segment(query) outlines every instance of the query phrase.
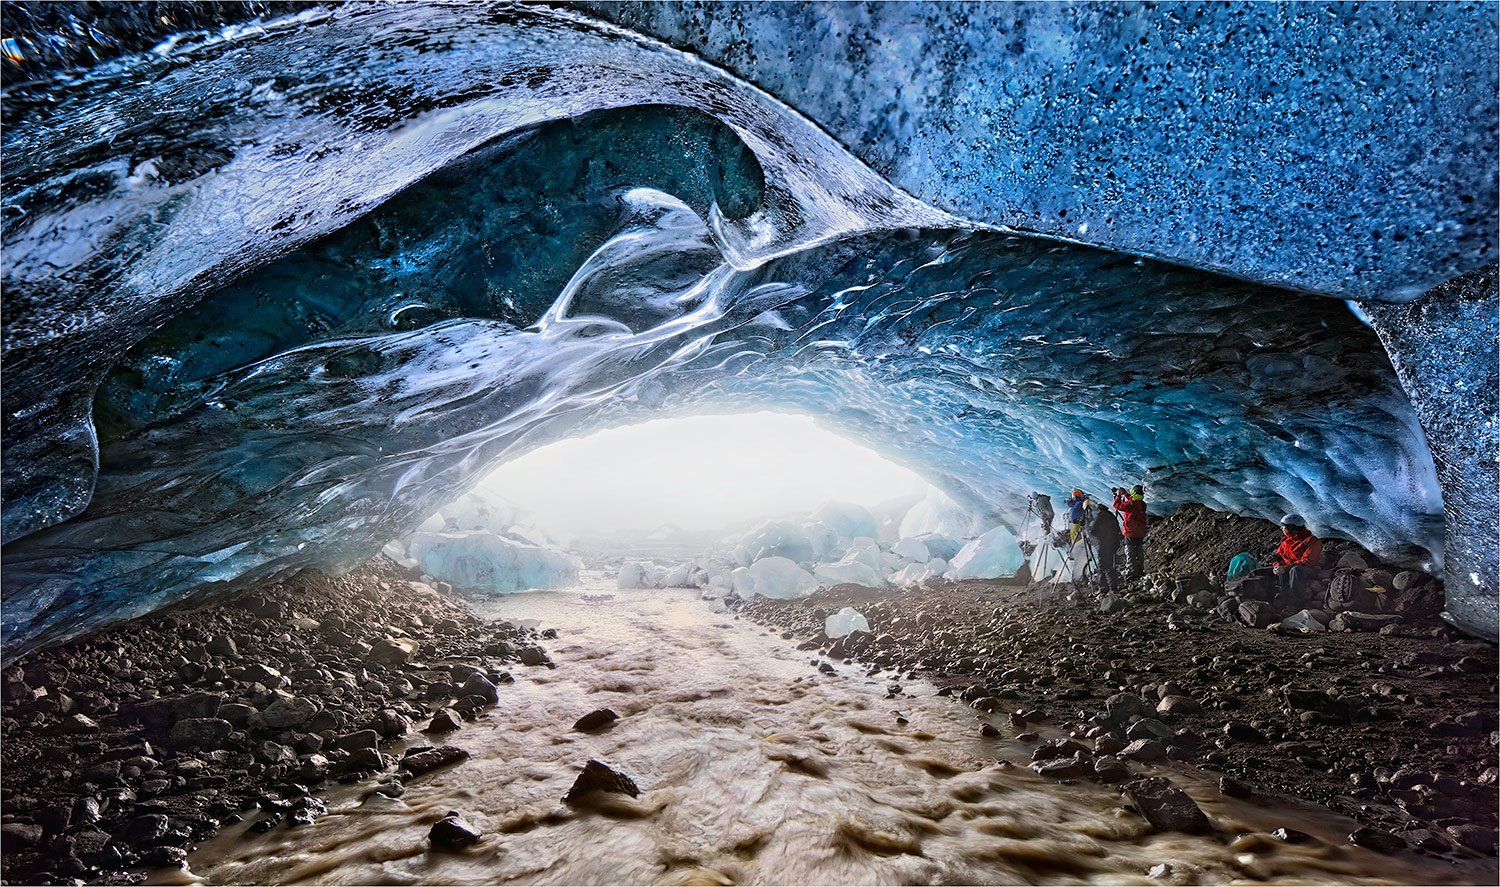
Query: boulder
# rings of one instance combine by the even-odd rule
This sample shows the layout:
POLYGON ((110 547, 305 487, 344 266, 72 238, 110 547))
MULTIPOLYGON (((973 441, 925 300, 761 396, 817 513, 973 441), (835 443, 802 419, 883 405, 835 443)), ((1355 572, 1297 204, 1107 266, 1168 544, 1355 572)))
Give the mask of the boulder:
POLYGON ((603 762, 590 759, 564 798, 565 802, 576 802, 584 796, 595 791, 624 794, 637 798, 641 791, 630 777, 613 769, 603 762))
POLYGON ((429 840, 434 848, 451 851, 465 848, 476 844, 482 836, 478 829, 468 822, 456 811, 449 811, 443 818, 434 823, 429 833, 429 840))
POLYGON ((445 745, 408 752, 401 762, 402 768, 411 776, 421 775, 431 771, 463 761, 470 757, 469 752, 457 747, 445 745))
POLYGON ((1157 831, 1174 831, 1190 834, 1202 834, 1212 831, 1212 826, 1207 817, 1192 798, 1165 777, 1150 777, 1125 784, 1124 789, 1134 806, 1157 831))
POLYGON ((464 696, 481 696, 487 704, 498 704, 499 700, 498 687, 483 674, 476 672, 468 677, 462 686, 460 693, 464 696))
POLYGON ((458 730, 461 726, 461 718, 452 708, 443 708, 435 711, 425 732, 434 733, 446 733, 458 730))
POLYGON ((402 665, 409 661, 416 652, 419 646, 416 641, 405 638, 381 638, 372 645, 370 653, 366 657, 366 662, 372 665, 384 667, 392 667, 402 665))
POLYGON ((171 728, 170 739, 175 748, 191 748, 218 749, 233 730, 233 726, 226 720, 218 718, 187 718, 179 721, 171 728))
POLYGON ((1152 710, 1148 703, 1139 695, 1131 693, 1118 693, 1109 697, 1106 701, 1106 713, 1111 721, 1121 724, 1127 724, 1135 719, 1148 716, 1152 710))
POLYGON ((582 732, 596 732, 614 723, 619 717, 615 712, 607 708, 602 708, 591 712, 578 719, 573 726, 573 729, 582 732))
POLYGON ((317 703, 310 699, 303 697, 284 695, 276 699, 261 712, 265 725, 272 730, 282 730, 300 725, 310 720, 319 713, 320 709, 317 703))

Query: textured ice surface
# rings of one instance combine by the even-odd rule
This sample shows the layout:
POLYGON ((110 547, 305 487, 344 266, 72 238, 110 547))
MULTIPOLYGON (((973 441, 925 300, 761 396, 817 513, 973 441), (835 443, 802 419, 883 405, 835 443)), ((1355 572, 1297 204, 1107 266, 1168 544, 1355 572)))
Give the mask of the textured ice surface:
POLYGON ((772 521, 763 523, 749 531, 734 548, 734 559, 741 566, 748 566, 758 560, 767 557, 783 557, 799 563, 813 560, 814 549, 805 532, 798 525, 784 521, 772 521))
MULTIPOLYGON (((1097 481, 1145 480, 1159 509, 1190 501, 1270 518, 1297 510, 1320 532, 1350 536, 1392 558, 1435 565, 1443 545, 1436 473, 1418 420, 1374 334, 1340 303, 1079 245, 979 230, 896 190, 803 118, 752 87, 667 48, 549 10, 472 6, 407 12, 395 6, 338 10, 327 23, 116 63, 73 79, 7 90, 5 276, 5 615, 7 654, 241 579, 312 565, 341 569, 403 534, 506 457, 590 429, 677 413, 766 409, 796 410, 919 471, 983 526, 1017 525, 1023 495, 1097 481)), ((871 518, 835 514, 829 527, 845 540, 885 530, 871 518)), ((1194 179, 1192 170, 1162 170, 1161 186, 1194 179)))
POLYGON ((957 537, 939 533, 924 533, 915 538, 925 545, 933 558, 951 560, 963 546, 963 540, 957 537))
POLYGON ((885 584, 885 571, 872 566, 853 554, 835 563, 815 565, 813 575, 821 585, 828 587, 844 584, 852 584, 872 588, 882 588, 885 584))
POLYGON ((996 527, 966 543, 952 560, 945 577, 952 580, 977 579, 989 579, 1013 576, 1027 560, 1016 541, 1013 531, 1006 527, 996 527))
POLYGON ((892 553, 910 561, 918 563, 925 563, 931 559, 932 555, 926 544, 918 539, 910 538, 903 538, 890 547, 892 553))
POLYGON ((830 638, 836 638, 843 637, 855 631, 870 631, 870 626, 865 616, 852 607, 845 607, 825 618, 824 634, 830 638))
POLYGON ((771 557, 757 561, 749 567, 735 568, 731 577, 734 593, 747 600, 756 595, 776 599, 792 599, 807 596, 818 589, 819 584, 813 575, 802 569, 794 562, 782 557, 771 557))
POLYGON ((972 514, 939 489, 934 488, 905 514, 899 526, 899 536, 904 537, 916 537, 924 534, 935 533, 964 537, 976 530, 972 514))
POLYGON ((508 593, 524 590, 565 586, 577 582, 582 564, 575 556, 483 530, 457 532, 415 533, 408 544, 408 551, 425 573, 466 590, 494 593, 508 593))

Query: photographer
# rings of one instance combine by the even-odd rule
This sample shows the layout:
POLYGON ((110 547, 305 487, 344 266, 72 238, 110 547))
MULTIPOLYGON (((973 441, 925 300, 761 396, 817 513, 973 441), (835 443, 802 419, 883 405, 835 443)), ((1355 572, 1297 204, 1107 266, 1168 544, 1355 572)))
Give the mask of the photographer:
POLYGON ((1137 485, 1128 491, 1124 487, 1112 488, 1115 509, 1122 518, 1127 560, 1127 580, 1132 581, 1142 578, 1145 573, 1145 543, 1148 521, 1143 485, 1137 485))

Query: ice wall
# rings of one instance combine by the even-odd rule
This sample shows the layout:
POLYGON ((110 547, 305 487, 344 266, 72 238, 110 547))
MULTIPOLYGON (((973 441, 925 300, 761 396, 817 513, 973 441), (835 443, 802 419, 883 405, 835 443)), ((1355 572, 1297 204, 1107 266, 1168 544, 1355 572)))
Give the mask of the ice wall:
MULTIPOLYGON (((241 579, 312 564, 338 568, 375 551, 511 454, 581 430, 681 411, 800 409, 920 470, 969 512, 1011 521, 1025 491, 1070 489, 1081 478, 1146 480, 1161 506, 1189 500, 1274 518, 1289 509, 1396 558, 1435 564, 1443 549, 1436 475, 1418 417, 1374 334, 1341 303, 1127 255, 976 227, 1008 206, 1047 205, 1065 186, 1035 176, 1081 162, 1042 154, 1078 133, 1049 121, 1084 121, 1110 139, 1160 91, 1040 90, 938 90, 938 106, 861 82, 839 106, 802 103, 858 149, 858 121, 875 121, 868 144, 901 143, 954 177, 888 170, 938 204, 970 193, 974 222, 931 208, 891 185, 790 108, 741 81, 658 44, 565 14, 521 7, 357 7, 239 38, 190 41, 74 76, 23 84, 7 91, 5 275, 5 628, 9 653, 241 579), (938 131, 940 117, 979 127, 1021 109, 1039 134, 1032 154, 938 131)), ((1215 125, 1179 93, 1158 138, 1083 164, 1112 184, 1071 232, 1273 280, 1334 289, 1325 269, 1347 269, 1369 284, 1350 294, 1391 296, 1494 256, 1493 137, 1470 138, 1494 98, 1481 47, 1452 63, 1479 67, 1440 86, 1469 101, 1387 109, 1387 89, 1359 93, 1371 111, 1321 117, 1317 133, 1371 132, 1370 168, 1385 171, 1391 131, 1431 146, 1432 164, 1404 162, 1377 208, 1344 155, 1308 145, 1268 165, 1191 148, 1215 125), (1229 165, 1223 175, 1160 165, 1166 155, 1229 165), (1353 243, 1344 208, 1383 234, 1353 243), (1433 204, 1479 207, 1447 222, 1429 219, 1433 204)), ((1308 85, 1353 65, 1322 26, 1282 12, 1275 28, 1236 30, 1234 11, 1182 26, 1189 72, 1207 65, 1213 35, 1249 33, 1263 57, 1277 46, 1318 76, 1254 93, 1255 78, 1231 81, 1217 111, 1338 107, 1344 91, 1308 85)), ((1139 14, 1101 14, 1098 38, 1060 13, 1027 9, 1019 59, 1065 58, 1078 77, 1092 39, 1115 40, 1139 14)), ((906 23, 875 42, 890 58, 862 63, 865 73, 934 60, 912 83, 975 70, 926 51, 922 14, 837 6, 838 13, 906 23)), ((1395 39, 1425 66, 1424 30, 1350 13, 1350 37, 1395 39)), ((1434 316, 1382 323, 1399 363, 1434 316)), ((1440 39, 1466 40, 1474 8, 1426 14, 1440 39)), ((1227 132, 1227 145, 1267 147, 1253 126, 1227 132)), ((1097 179, 1081 175, 1067 187, 1097 197, 1097 179)), ((1444 380, 1455 371, 1435 353, 1429 373, 1444 380)))

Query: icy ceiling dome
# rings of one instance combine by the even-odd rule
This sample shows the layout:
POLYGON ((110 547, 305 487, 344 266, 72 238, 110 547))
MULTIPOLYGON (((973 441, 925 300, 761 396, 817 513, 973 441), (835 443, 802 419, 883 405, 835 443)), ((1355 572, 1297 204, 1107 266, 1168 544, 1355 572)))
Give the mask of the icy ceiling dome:
MULTIPOLYGON (((419 24, 392 10, 335 15, 328 24, 242 45, 193 50, 159 78, 146 69, 73 80, 5 137, 9 204, 24 221, 6 228, 7 356, 5 615, 8 654, 237 581, 311 565, 345 568, 406 533, 502 461, 564 436, 665 415, 791 409, 918 472, 944 492, 931 511, 935 530, 950 508, 986 527, 1019 523, 1026 493, 1144 481, 1158 509, 1189 501, 1274 519, 1290 511, 1398 561, 1435 566, 1443 546, 1438 477, 1418 420, 1375 334, 1341 303, 1079 245, 986 229, 934 210, 885 182, 803 118, 747 85, 665 48, 563 14, 441 9, 419 24), (150 166, 82 133, 104 107, 162 149, 150 166)), ((838 535, 859 532, 848 514, 821 518, 838 535)))

